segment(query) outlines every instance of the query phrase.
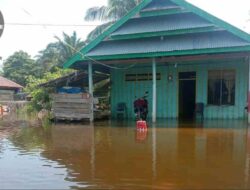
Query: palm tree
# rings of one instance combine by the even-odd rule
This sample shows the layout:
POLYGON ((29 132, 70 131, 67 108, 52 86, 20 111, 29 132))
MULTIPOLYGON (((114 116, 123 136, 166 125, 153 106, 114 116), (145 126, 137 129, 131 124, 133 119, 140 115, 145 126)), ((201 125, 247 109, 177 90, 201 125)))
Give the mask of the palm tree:
POLYGON ((58 47, 59 47, 59 43, 57 42, 53 42, 55 43, 49 43, 45 49, 38 52, 40 53, 35 57, 37 57, 37 61, 39 65, 43 68, 43 73, 46 72, 51 71, 52 68, 61 64, 60 62, 61 60, 60 51, 58 47))
POLYGON ((63 33, 63 35, 62 39, 57 36, 54 37, 58 40, 57 42, 49 43, 45 49, 39 52, 39 55, 35 56, 37 57, 37 61, 42 68, 43 68, 43 72, 53 71, 55 67, 62 67, 66 60, 70 58, 72 56, 84 46, 86 44, 82 40, 78 38, 76 32, 74 32, 71 36, 67 34, 63 33))
POLYGON ((94 20, 104 21, 105 23, 95 28, 87 37, 88 41, 91 40, 96 37, 112 24, 112 23, 116 21, 125 15, 133 8, 141 2, 141 0, 108 0, 108 2, 107 6, 95 7, 89 8, 86 13, 85 18, 86 21, 96 21, 94 20))
POLYGON ((71 57, 81 49, 85 44, 85 42, 78 38, 76 32, 74 31, 71 37, 63 32, 63 38, 61 39, 57 36, 54 37, 58 40, 58 46, 60 53, 62 61, 63 62, 64 62, 71 57))

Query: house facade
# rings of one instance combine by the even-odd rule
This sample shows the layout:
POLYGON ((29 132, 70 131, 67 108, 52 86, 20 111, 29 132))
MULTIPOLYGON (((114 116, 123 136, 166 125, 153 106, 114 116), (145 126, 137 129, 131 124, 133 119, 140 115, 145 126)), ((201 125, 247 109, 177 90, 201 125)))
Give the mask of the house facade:
POLYGON ((149 104, 149 115, 154 122, 158 118, 193 118, 198 104, 204 106, 204 119, 240 119, 247 118, 246 108, 248 104, 249 81, 250 35, 183 0, 144 0, 123 18, 118 21, 66 62, 64 66, 79 69, 88 69, 90 92, 92 88, 92 72, 96 69, 107 68, 111 75, 111 109, 113 117, 116 117, 116 105, 121 102, 126 103, 128 118, 134 117, 133 101, 137 98, 143 96, 145 92, 149 92, 148 100, 149 104))
POLYGON ((0 77, 0 102, 3 101, 13 101, 14 99, 14 94, 22 90, 23 88, 22 86, 8 79, 1 76, 0 77))

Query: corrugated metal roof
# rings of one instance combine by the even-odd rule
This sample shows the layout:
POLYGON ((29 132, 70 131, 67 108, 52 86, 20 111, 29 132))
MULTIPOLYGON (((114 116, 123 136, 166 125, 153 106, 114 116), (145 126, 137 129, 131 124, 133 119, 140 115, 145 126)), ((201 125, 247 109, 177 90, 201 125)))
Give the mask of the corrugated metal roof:
POLYGON ((177 8, 179 7, 178 5, 168 0, 155 0, 153 1, 143 9, 141 10, 143 11, 147 11, 159 9, 177 8))
POLYGON ((213 24, 192 13, 183 13, 185 14, 169 15, 150 17, 137 18, 131 19, 117 30, 111 34, 111 36, 120 35, 134 34, 151 32, 155 32, 168 31, 182 29, 190 29, 200 27, 204 27, 213 26, 213 24))
MULTIPOLYGON (((131 54, 145 53, 144 54, 152 52, 152 55, 157 56, 174 54, 176 49, 176 54, 187 53, 195 53, 195 51, 183 52, 185 50, 202 50, 201 53, 207 52, 206 49, 213 50, 218 50, 215 48, 227 48, 238 47, 231 50, 248 51, 250 46, 250 35, 235 27, 198 8, 189 3, 184 0, 144 0, 139 5, 124 17, 109 28, 93 41, 83 48, 81 51, 84 55, 90 56, 115 55, 113 58, 119 57, 118 54, 128 55, 121 57, 125 59, 136 56, 131 54), (222 29, 223 32, 215 32, 210 26, 215 27, 215 29, 222 29), (158 35, 164 35, 160 32, 166 32, 163 41, 160 36, 152 37, 158 35), (196 28, 202 30, 192 30, 190 34, 190 30, 196 28), (183 30, 180 32, 174 30, 183 30), (188 32, 185 34, 180 34, 184 32, 188 32), (210 32, 204 32, 211 30, 210 32), (112 34, 114 38, 112 40, 112 34)), ((77 53, 63 65, 67 68, 81 61, 82 57, 77 53)), ((229 49, 220 49, 219 51, 229 51, 229 49)), ((99 59, 107 59, 107 57, 99 57, 99 59)))
MULTIPOLYGON (((71 86, 76 86, 74 87, 81 86, 87 86, 88 84, 88 74, 84 71, 80 71, 69 74, 69 75, 58 78, 39 85, 39 87, 54 87, 71 86)), ((99 73, 93 73, 93 80, 94 84, 106 79, 110 76, 105 74, 99 73)))
POLYGON ((175 36, 168 36, 163 38, 159 37, 147 38, 143 39, 125 40, 103 41, 95 48, 85 55, 90 56, 116 55, 125 54, 148 53, 161 52, 181 51, 185 50, 206 49, 215 48, 234 47, 249 46, 250 44, 242 39, 239 38, 228 32, 224 31, 217 32, 213 32, 196 34, 190 34, 175 36))
POLYGON ((15 88, 13 89, 19 88, 17 89, 22 88, 24 88, 22 86, 12 81, 1 76, 0 77, 0 89, 1 87, 6 88, 15 88))

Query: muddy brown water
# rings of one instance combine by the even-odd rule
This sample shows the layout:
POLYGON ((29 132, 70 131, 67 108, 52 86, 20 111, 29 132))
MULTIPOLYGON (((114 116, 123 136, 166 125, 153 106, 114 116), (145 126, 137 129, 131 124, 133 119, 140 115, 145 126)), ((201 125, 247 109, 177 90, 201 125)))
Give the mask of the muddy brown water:
POLYGON ((0 189, 109 189, 250 189, 250 132, 245 121, 206 121, 202 123, 194 123, 165 120, 159 121, 157 125, 151 126, 148 131, 136 132, 134 122, 119 122, 111 121, 97 122, 92 126, 85 123, 71 124, 59 123, 55 125, 33 120, 0 121, 0 189))

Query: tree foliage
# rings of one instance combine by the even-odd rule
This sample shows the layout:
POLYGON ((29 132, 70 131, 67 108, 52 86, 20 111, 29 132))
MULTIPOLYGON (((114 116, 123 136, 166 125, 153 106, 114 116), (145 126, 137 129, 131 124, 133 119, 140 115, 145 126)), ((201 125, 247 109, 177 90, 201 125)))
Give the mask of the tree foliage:
POLYGON ((21 85, 25 87, 26 92, 31 95, 32 99, 29 109, 31 111, 36 110, 38 111, 44 108, 46 109, 50 109, 50 99, 49 94, 52 89, 37 87, 41 84, 49 81, 66 75, 73 71, 70 69, 62 69, 64 62, 72 56, 86 44, 82 40, 78 38, 75 31, 72 35, 68 35, 63 32, 62 38, 56 37, 57 41, 55 42, 49 43, 45 49, 39 52, 39 54, 35 58, 37 59, 32 59, 30 55, 23 51, 19 51, 8 57, 4 63, 3 70, 3 75, 7 78, 16 82, 21 85))
POLYGON ((32 59, 30 55, 23 51, 19 51, 8 57, 6 61, 4 61, 3 70, 4 74, 3 72, 4 77, 5 77, 16 82, 17 83, 23 86, 26 86, 27 82, 27 77, 30 75, 37 77, 40 77, 42 74, 40 65, 37 64, 34 59, 32 59))
POLYGON ((76 53, 85 45, 85 42, 78 38, 76 32, 74 31, 72 35, 73 36, 66 35, 68 34, 63 33, 63 37, 62 39, 57 36, 54 37, 58 40, 58 47, 60 55, 61 61, 60 59, 60 64, 57 66, 62 66, 62 64, 76 53))
POLYGON ((103 33, 104 29, 105 30, 115 22, 109 22, 107 23, 106 23, 96 27, 95 29, 88 34, 86 42, 88 43, 93 40, 102 33, 103 33))
POLYGON ((65 33, 63 33, 63 37, 61 38, 57 36, 54 37, 58 40, 55 42, 48 44, 46 48, 44 50, 40 51, 38 56, 37 57, 37 61, 42 67, 44 72, 52 71, 53 72, 54 67, 62 67, 65 62, 82 48, 85 44, 86 43, 79 38, 78 39, 76 32, 74 32, 71 36, 65 33))
POLYGON ((45 49, 38 52, 40 53, 36 56, 37 59, 37 63, 41 66, 43 74, 44 73, 49 71, 53 71, 54 67, 58 67, 56 66, 61 65, 61 58, 59 47, 58 49, 59 43, 57 42, 52 42, 54 43, 49 43, 45 49))
POLYGON ((113 21, 115 21, 119 19, 129 12, 129 11, 137 5, 139 4, 140 0, 125 0, 127 1, 121 0, 108 0, 108 2, 107 6, 95 7, 89 8, 86 13, 85 18, 86 21, 92 21, 96 20, 108 22, 113 21))
POLYGON ((33 76, 29 76, 27 80, 28 81, 28 85, 26 86, 25 90, 32 98, 31 102, 28 108, 28 111, 40 111, 41 109, 45 109, 50 110, 51 108, 51 98, 49 95, 52 91, 53 93, 53 89, 49 88, 47 88, 39 87, 39 85, 58 78, 70 74, 68 73, 72 73, 72 70, 70 69, 63 69, 56 67, 54 72, 45 72, 42 78, 37 78, 33 76))
MULTIPOLYGON (((69 74, 74 71, 71 69, 62 69, 63 63, 72 56, 80 50, 86 43, 81 40, 77 36, 75 31, 72 35, 68 35, 63 32, 62 38, 56 37, 57 41, 55 42, 49 43, 45 49, 40 51, 38 55, 35 58, 37 59, 32 59, 30 55, 23 51, 16 52, 12 55, 4 62, 3 73, 5 77, 18 83, 25 87, 25 92, 33 98, 27 108, 28 112, 39 111, 43 109, 51 110, 51 99, 50 94, 55 90, 52 88, 45 88, 38 86, 41 84, 61 77, 69 74)), ((109 79, 107 79, 95 85, 95 92, 103 96, 106 96, 109 85, 110 84, 109 79)))
POLYGON ((116 21, 125 15, 133 8, 141 2, 141 0, 108 0, 108 2, 107 6, 95 7, 89 8, 86 13, 84 19, 87 21, 93 21, 97 20, 106 22, 104 24, 96 27, 88 36, 88 41, 90 41, 97 37, 100 34, 109 27, 112 23, 116 21))

